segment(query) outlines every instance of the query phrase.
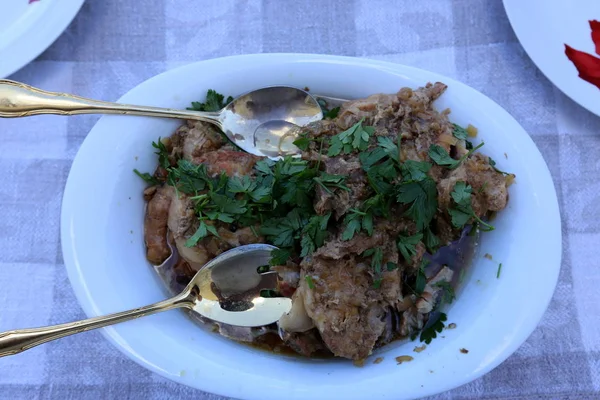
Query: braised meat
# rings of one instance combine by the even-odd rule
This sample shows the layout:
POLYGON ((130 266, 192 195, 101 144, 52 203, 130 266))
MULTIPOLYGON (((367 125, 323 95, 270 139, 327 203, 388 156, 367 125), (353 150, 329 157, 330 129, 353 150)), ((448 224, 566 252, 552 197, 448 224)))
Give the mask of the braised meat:
POLYGON ((287 157, 277 162, 245 153, 232 146, 214 126, 201 122, 189 122, 156 146, 160 165, 148 181, 152 184, 144 193, 147 204, 144 233, 148 260, 157 266, 170 256, 168 236, 182 259, 173 265, 181 281, 189 278, 208 261, 229 248, 252 243, 270 243, 280 248, 273 252, 272 269, 279 274, 277 294, 292 298, 292 310, 280 319, 279 326, 248 329, 220 326, 219 333, 245 342, 278 332, 283 344, 305 356, 329 351, 333 355, 359 361, 369 356, 374 349, 396 339, 419 336, 427 341, 427 330, 442 323, 443 307, 452 301, 460 270, 469 262, 461 243, 473 247, 479 227, 494 229, 487 220, 491 213, 505 209, 509 198, 508 187, 514 176, 496 169, 495 164, 471 142, 473 129, 465 130, 449 121, 450 110, 437 111, 432 104, 447 88, 440 82, 415 89, 403 88, 394 94, 377 94, 342 104, 336 117, 305 126, 297 144, 301 151, 301 158, 287 157))

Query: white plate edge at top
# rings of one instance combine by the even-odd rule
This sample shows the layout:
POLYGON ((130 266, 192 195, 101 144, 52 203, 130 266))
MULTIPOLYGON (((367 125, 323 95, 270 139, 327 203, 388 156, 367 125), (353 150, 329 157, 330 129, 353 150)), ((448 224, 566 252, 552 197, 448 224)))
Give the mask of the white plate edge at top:
MULTIPOLYGON (((57 1, 45 0, 40 1, 50 1, 43 15, 41 15, 42 23, 33 25, 20 36, 11 42, 0 51, 0 78, 6 78, 19 70, 32 61, 50 46, 66 29, 78 13, 85 0, 63 0, 57 1)), ((34 3, 29 6, 35 7, 39 5, 34 3)))

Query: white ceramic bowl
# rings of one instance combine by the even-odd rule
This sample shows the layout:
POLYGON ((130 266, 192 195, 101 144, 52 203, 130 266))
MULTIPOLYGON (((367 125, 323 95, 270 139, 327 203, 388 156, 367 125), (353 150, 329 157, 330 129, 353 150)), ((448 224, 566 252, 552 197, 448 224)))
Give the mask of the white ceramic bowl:
MULTIPOLYGON (((464 289, 449 311, 449 322, 457 323, 457 329, 447 330, 421 353, 413 353, 416 342, 391 344, 376 353, 385 361, 360 368, 345 360, 312 360, 274 355, 241 345, 199 328, 180 311, 172 311, 103 329, 104 336, 126 355, 141 365, 170 379, 206 391, 239 398, 256 399, 299 399, 401 399, 425 396, 457 387, 486 373, 503 361, 522 344, 535 328, 550 301, 559 274, 561 251, 560 217, 554 187, 545 162, 529 136, 509 114, 487 97, 459 82, 422 70, 384 62, 331 56, 276 54, 231 57, 200 62, 169 71, 144 82, 121 98, 122 102, 181 108, 202 97, 211 88, 228 95, 235 95, 267 85, 284 84, 310 88, 314 93, 356 98, 379 92, 394 92, 404 86, 416 87, 431 81, 443 81, 450 87, 436 105, 439 110, 451 106, 453 122, 476 125, 486 144, 482 150, 496 160, 500 169, 517 173, 516 185, 511 186, 509 206, 495 219, 496 231, 485 234, 464 289), (401 355, 413 355, 414 361, 397 365, 394 358, 401 355), (501 276, 497 279, 497 261, 503 264, 501 276), (493 254, 494 262, 482 257, 486 253, 493 254), (461 354, 460 348, 468 348, 469 354, 461 354)), ((144 206, 142 197, 143 183, 131 170, 152 171, 157 161, 150 142, 171 134, 180 123, 176 121, 120 116, 104 116, 87 137, 74 161, 64 194, 61 227, 63 252, 70 280, 83 309, 90 317, 136 307, 163 299, 166 292, 145 259, 142 233, 144 206)))

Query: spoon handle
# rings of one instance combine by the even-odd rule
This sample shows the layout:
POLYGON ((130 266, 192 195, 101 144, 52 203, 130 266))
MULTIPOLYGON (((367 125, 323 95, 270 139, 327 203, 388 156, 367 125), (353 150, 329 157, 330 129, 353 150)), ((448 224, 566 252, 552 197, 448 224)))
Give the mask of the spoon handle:
POLYGON ((115 114, 183 119, 198 120, 215 123, 220 126, 219 112, 204 112, 172 109, 156 107, 130 105, 93 100, 69 94, 45 91, 19 82, 0 79, 0 116, 5 118, 24 117, 43 114, 73 115, 84 114, 115 114))
POLYGON ((41 344, 67 336, 91 330, 138 318, 179 307, 191 307, 193 304, 193 295, 188 291, 173 298, 147 306, 131 310, 94 318, 86 319, 81 321, 45 327, 15 330, 0 333, 0 357, 12 355, 19 353, 41 344))

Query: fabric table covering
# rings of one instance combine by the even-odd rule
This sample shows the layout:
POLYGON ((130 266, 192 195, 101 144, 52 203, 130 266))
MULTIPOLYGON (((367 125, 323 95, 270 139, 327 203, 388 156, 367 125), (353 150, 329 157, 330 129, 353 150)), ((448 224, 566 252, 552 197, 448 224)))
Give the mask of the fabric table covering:
MULTIPOLYGON (((548 163, 558 195, 562 217, 563 249, 562 268, 554 297, 538 328, 518 351, 496 369, 476 381, 432 399, 600 399, 600 118, 580 107, 555 88, 533 64, 514 35, 500 0, 331 0, 327 1, 235 0, 191 1, 159 0, 88 0, 64 34, 42 55, 9 78, 43 88, 112 101, 143 81, 165 70, 196 61, 237 54, 280 52, 323 53, 385 60, 430 70, 466 83, 493 99, 512 114, 532 137, 548 163)), ((98 118, 94 116, 63 117, 42 116, 25 119, 0 120, 0 170, 5 171, 0 197, 0 331, 68 322, 85 318, 69 284, 60 248, 59 225, 62 194, 74 155, 98 118)), ((222 397, 182 386, 146 370, 124 356, 95 331, 60 339, 17 355, 0 359, 0 399, 218 399, 222 397)))

